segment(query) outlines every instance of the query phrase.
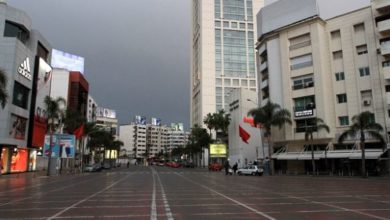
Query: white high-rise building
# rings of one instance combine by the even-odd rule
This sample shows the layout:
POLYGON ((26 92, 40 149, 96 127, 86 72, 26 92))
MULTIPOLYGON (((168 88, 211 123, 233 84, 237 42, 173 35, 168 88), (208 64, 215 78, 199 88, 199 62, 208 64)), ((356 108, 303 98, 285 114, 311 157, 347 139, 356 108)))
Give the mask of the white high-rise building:
POLYGON ((264 0, 193 0, 192 5, 192 13, 191 82, 191 125, 197 124, 202 125, 204 117, 209 113, 213 113, 222 109, 228 110, 228 97, 231 91, 235 88, 244 88, 257 91, 257 83, 254 45, 256 41, 257 26, 255 16, 260 9, 264 4, 264 0))

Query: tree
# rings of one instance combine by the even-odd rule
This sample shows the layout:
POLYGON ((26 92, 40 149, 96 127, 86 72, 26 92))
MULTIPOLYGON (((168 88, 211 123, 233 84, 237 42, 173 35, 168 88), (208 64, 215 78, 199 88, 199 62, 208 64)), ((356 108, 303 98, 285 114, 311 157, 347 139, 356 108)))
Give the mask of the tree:
POLYGON ((212 141, 210 136, 206 129, 199 127, 199 125, 195 124, 191 131, 189 138, 189 142, 187 144, 186 149, 189 153, 191 157, 195 154, 198 153, 202 152, 202 148, 206 147, 210 146, 209 145, 212 141))
POLYGON ((348 137, 360 136, 360 146, 362 157, 361 162, 362 168, 361 166, 362 177, 367 177, 365 162, 365 146, 366 134, 367 134, 378 140, 382 143, 386 142, 380 132, 383 131, 383 127, 379 124, 374 121, 374 114, 368 111, 366 111, 352 117, 352 121, 353 123, 348 130, 344 131, 340 136, 338 140, 339 143, 343 143, 348 137))
POLYGON ((64 129, 67 133, 71 134, 78 128, 83 124, 85 124, 86 120, 86 118, 79 112, 72 109, 67 109, 65 112, 63 123, 64 123, 64 129))
MULTIPOLYGON (((273 152, 273 147, 271 141, 271 131, 272 127, 276 126, 280 129, 287 123, 292 125, 291 117, 291 113, 287 109, 281 108, 281 106, 275 103, 269 101, 265 106, 252 109, 247 113, 254 118, 254 123, 265 130, 264 135, 267 140, 269 152, 269 157, 270 159, 273 152)), ((273 163, 271 159, 271 175, 273 172, 273 163)))
POLYGON ((207 114, 203 121, 205 125, 206 125, 210 132, 210 137, 211 135, 211 130, 215 130, 217 135, 217 140, 219 136, 220 140, 221 139, 225 142, 227 142, 226 139, 228 135, 228 127, 230 123, 230 116, 223 111, 225 110, 220 110, 217 112, 212 114, 210 113, 207 114))
POLYGON ((327 131, 329 133, 330 130, 328 124, 327 126, 321 118, 314 118, 313 120, 314 124, 311 126, 307 126, 305 130, 305 140, 309 142, 311 147, 311 152, 312 168, 313 176, 315 172, 314 149, 313 138, 313 133, 323 130, 327 131))
POLYGON ((7 81, 8 81, 6 73, 1 68, 0 70, 0 104, 3 109, 7 103, 8 98, 7 85, 7 81))
POLYGON ((47 123, 48 129, 50 136, 49 148, 48 161, 47 175, 49 176, 50 174, 51 158, 52 152, 53 134, 55 130, 60 124, 61 117, 63 116, 63 106, 64 108, 66 103, 65 100, 61 97, 54 99, 53 100, 50 96, 46 96, 44 100, 45 108, 46 106, 47 118, 47 123))

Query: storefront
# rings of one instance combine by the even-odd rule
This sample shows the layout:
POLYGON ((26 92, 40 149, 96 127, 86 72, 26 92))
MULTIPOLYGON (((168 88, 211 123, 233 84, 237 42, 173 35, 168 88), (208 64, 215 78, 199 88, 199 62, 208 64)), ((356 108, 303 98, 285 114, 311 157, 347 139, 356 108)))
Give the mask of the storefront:
POLYGON ((1 174, 16 173, 24 172, 29 171, 34 171, 36 170, 36 166, 37 150, 18 147, 2 146, 1 149, 0 166, 1 170, 1 174))

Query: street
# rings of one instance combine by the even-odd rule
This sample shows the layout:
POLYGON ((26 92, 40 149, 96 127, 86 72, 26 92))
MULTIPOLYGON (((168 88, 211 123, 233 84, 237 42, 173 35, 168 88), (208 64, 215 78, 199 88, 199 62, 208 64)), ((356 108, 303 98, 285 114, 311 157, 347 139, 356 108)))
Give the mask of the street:
POLYGON ((390 178, 371 178, 367 179, 355 178, 295 176, 225 176, 223 172, 209 172, 204 169, 178 169, 150 166, 151 167, 133 166, 129 168, 118 168, 97 173, 88 173, 73 175, 52 177, 38 176, 23 174, 16 176, 0 176, 0 219, 159 219, 355 219, 390 219, 390 178))

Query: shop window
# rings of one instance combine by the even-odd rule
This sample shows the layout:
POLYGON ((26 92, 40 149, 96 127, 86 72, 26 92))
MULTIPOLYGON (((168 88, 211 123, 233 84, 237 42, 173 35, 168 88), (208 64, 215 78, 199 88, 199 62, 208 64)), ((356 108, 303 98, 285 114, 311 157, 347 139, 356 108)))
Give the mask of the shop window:
POLYGON ((10 124, 11 122, 10 127, 9 134, 12 138, 20 140, 24 140, 26 135, 26 131, 27 119, 21 117, 13 114, 11 116, 10 124))
POLYGON ((9 163, 10 153, 10 149, 8 148, 2 148, 1 150, 0 165, 1 170, 1 174, 7 173, 9 169, 9 165, 8 161, 9 163))
POLYGON ((27 170, 28 151, 29 150, 25 149, 15 148, 13 152, 12 151, 11 166, 11 173, 22 172, 28 171, 27 170))
POLYGON ((13 99, 12 104, 13 104, 24 109, 27 109, 28 105, 29 91, 29 89, 18 82, 15 81, 13 95, 13 99))

